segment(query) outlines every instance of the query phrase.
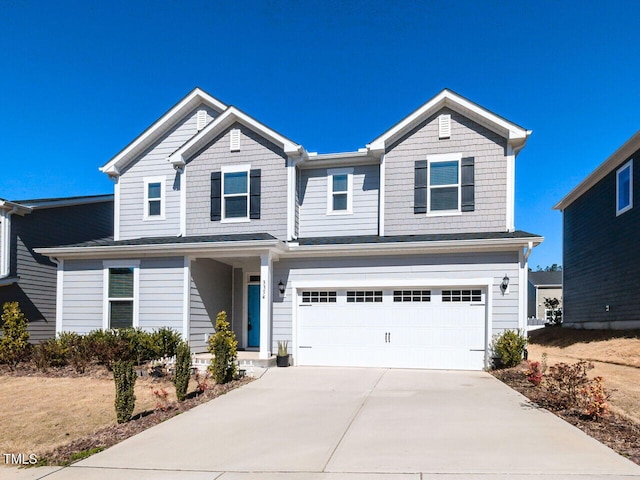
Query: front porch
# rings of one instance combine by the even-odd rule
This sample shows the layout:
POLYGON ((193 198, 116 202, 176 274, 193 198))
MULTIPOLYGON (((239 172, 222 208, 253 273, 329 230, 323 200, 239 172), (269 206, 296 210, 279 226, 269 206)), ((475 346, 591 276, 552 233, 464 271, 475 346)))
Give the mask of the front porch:
MULTIPOLYGON (((256 351, 238 351, 237 358, 239 369, 248 371, 252 368, 268 368, 276 366, 276 356, 272 355, 266 359, 260 358, 260 353, 256 351)), ((208 366, 211 362, 213 355, 209 353, 201 353, 193 355, 194 361, 194 365, 199 366, 199 365, 208 366)))

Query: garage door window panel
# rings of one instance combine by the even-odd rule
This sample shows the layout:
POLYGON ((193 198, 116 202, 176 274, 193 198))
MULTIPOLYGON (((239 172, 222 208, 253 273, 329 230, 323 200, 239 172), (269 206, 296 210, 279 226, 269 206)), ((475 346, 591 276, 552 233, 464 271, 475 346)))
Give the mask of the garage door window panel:
POLYGON ((394 302, 431 302, 431 290, 394 290, 393 294, 394 302))
POLYGON ((482 291, 478 289, 459 289, 454 290, 442 290, 442 302, 448 303, 473 302, 482 302, 482 291))
POLYGON ((346 297, 347 303, 381 303, 383 300, 383 291, 347 291, 346 297))
POLYGON ((306 291, 302 293, 302 303, 306 304, 317 303, 336 303, 337 299, 337 291, 306 291))

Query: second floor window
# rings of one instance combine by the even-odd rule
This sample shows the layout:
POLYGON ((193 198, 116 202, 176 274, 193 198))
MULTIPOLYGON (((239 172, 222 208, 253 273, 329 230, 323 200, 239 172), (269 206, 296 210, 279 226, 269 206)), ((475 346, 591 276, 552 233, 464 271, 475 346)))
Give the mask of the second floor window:
POLYGON ((616 215, 619 215, 629 210, 633 207, 633 160, 631 160, 617 170, 616 175, 616 215))
POLYGON ((222 219, 245 219, 249 217, 249 171, 223 172, 223 186, 222 219))
POLYGON ((459 211, 460 201, 460 169, 458 160, 448 160, 444 161, 429 161, 428 213, 439 213, 459 211))
POLYGON ((160 177, 144 178, 145 197, 144 200, 145 204, 144 219, 164 219, 164 178, 160 177))
POLYGON ((328 187, 327 210, 327 214, 347 214, 352 213, 352 194, 353 190, 352 169, 336 169, 328 171, 328 187))

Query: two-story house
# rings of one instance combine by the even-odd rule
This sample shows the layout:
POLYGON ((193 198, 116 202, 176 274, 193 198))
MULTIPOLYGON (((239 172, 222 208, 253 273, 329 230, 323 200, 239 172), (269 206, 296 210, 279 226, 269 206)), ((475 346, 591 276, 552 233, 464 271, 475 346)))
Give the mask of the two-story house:
POLYGON ((527 257, 543 238, 514 229, 515 158, 532 133, 446 89, 357 152, 315 154, 237 109, 196 88, 100 169, 114 181, 115 239, 40 250, 59 260, 57 330, 85 332, 99 328, 132 326, 146 328, 169 326, 181 332, 196 352, 205 350, 217 312, 227 311, 241 348, 259 351, 261 358, 269 358, 279 340, 289 340, 295 365, 320 365, 482 369, 486 364, 492 335, 505 329, 526 329, 527 257))

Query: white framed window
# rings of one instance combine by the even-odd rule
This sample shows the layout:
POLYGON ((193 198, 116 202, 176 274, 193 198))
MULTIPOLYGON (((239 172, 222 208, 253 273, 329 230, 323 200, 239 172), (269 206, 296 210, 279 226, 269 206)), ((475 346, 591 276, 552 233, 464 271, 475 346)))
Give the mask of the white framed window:
POLYGON ((633 208, 633 160, 629 160, 626 164, 619 168, 616 173, 616 214, 617 216, 633 208))
POLYGON ((383 291, 370 291, 346 291, 346 303, 381 303, 383 300, 383 291))
POLYGON ((466 302, 482 302, 482 291, 478 289, 468 290, 459 290, 442 290, 442 302, 451 302, 455 303, 466 302))
POLYGON ((221 214, 221 221, 230 223, 235 222, 244 222, 249 221, 250 195, 250 165, 222 167, 222 191, 221 214))
POLYGON ((302 291, 302 303, 336 303, 337 299, 337 291, 302 291))
POLYGON ((461 154, 442 154, 438 155, 431 155, 427 157, 428 166, 427 185, 427 215, 435 216, 457 214, 461 213, 461 154))
POLYGON ((144 220, 165 220, 165 177, 144 177, 144 220))
POLYGON ((327 214, 331 215, 352 214, 353 190, 353 169, 349 168, 343 169, 331 169, 327 171, 327 185, 328 189, 327 196, 327 214))
POLYGON ((114 328, 138 328, 138 322, 139 262, 103 262, 104 269, 103 273, 104 283, 104 297, 103 326, 105 329, 114 328))

